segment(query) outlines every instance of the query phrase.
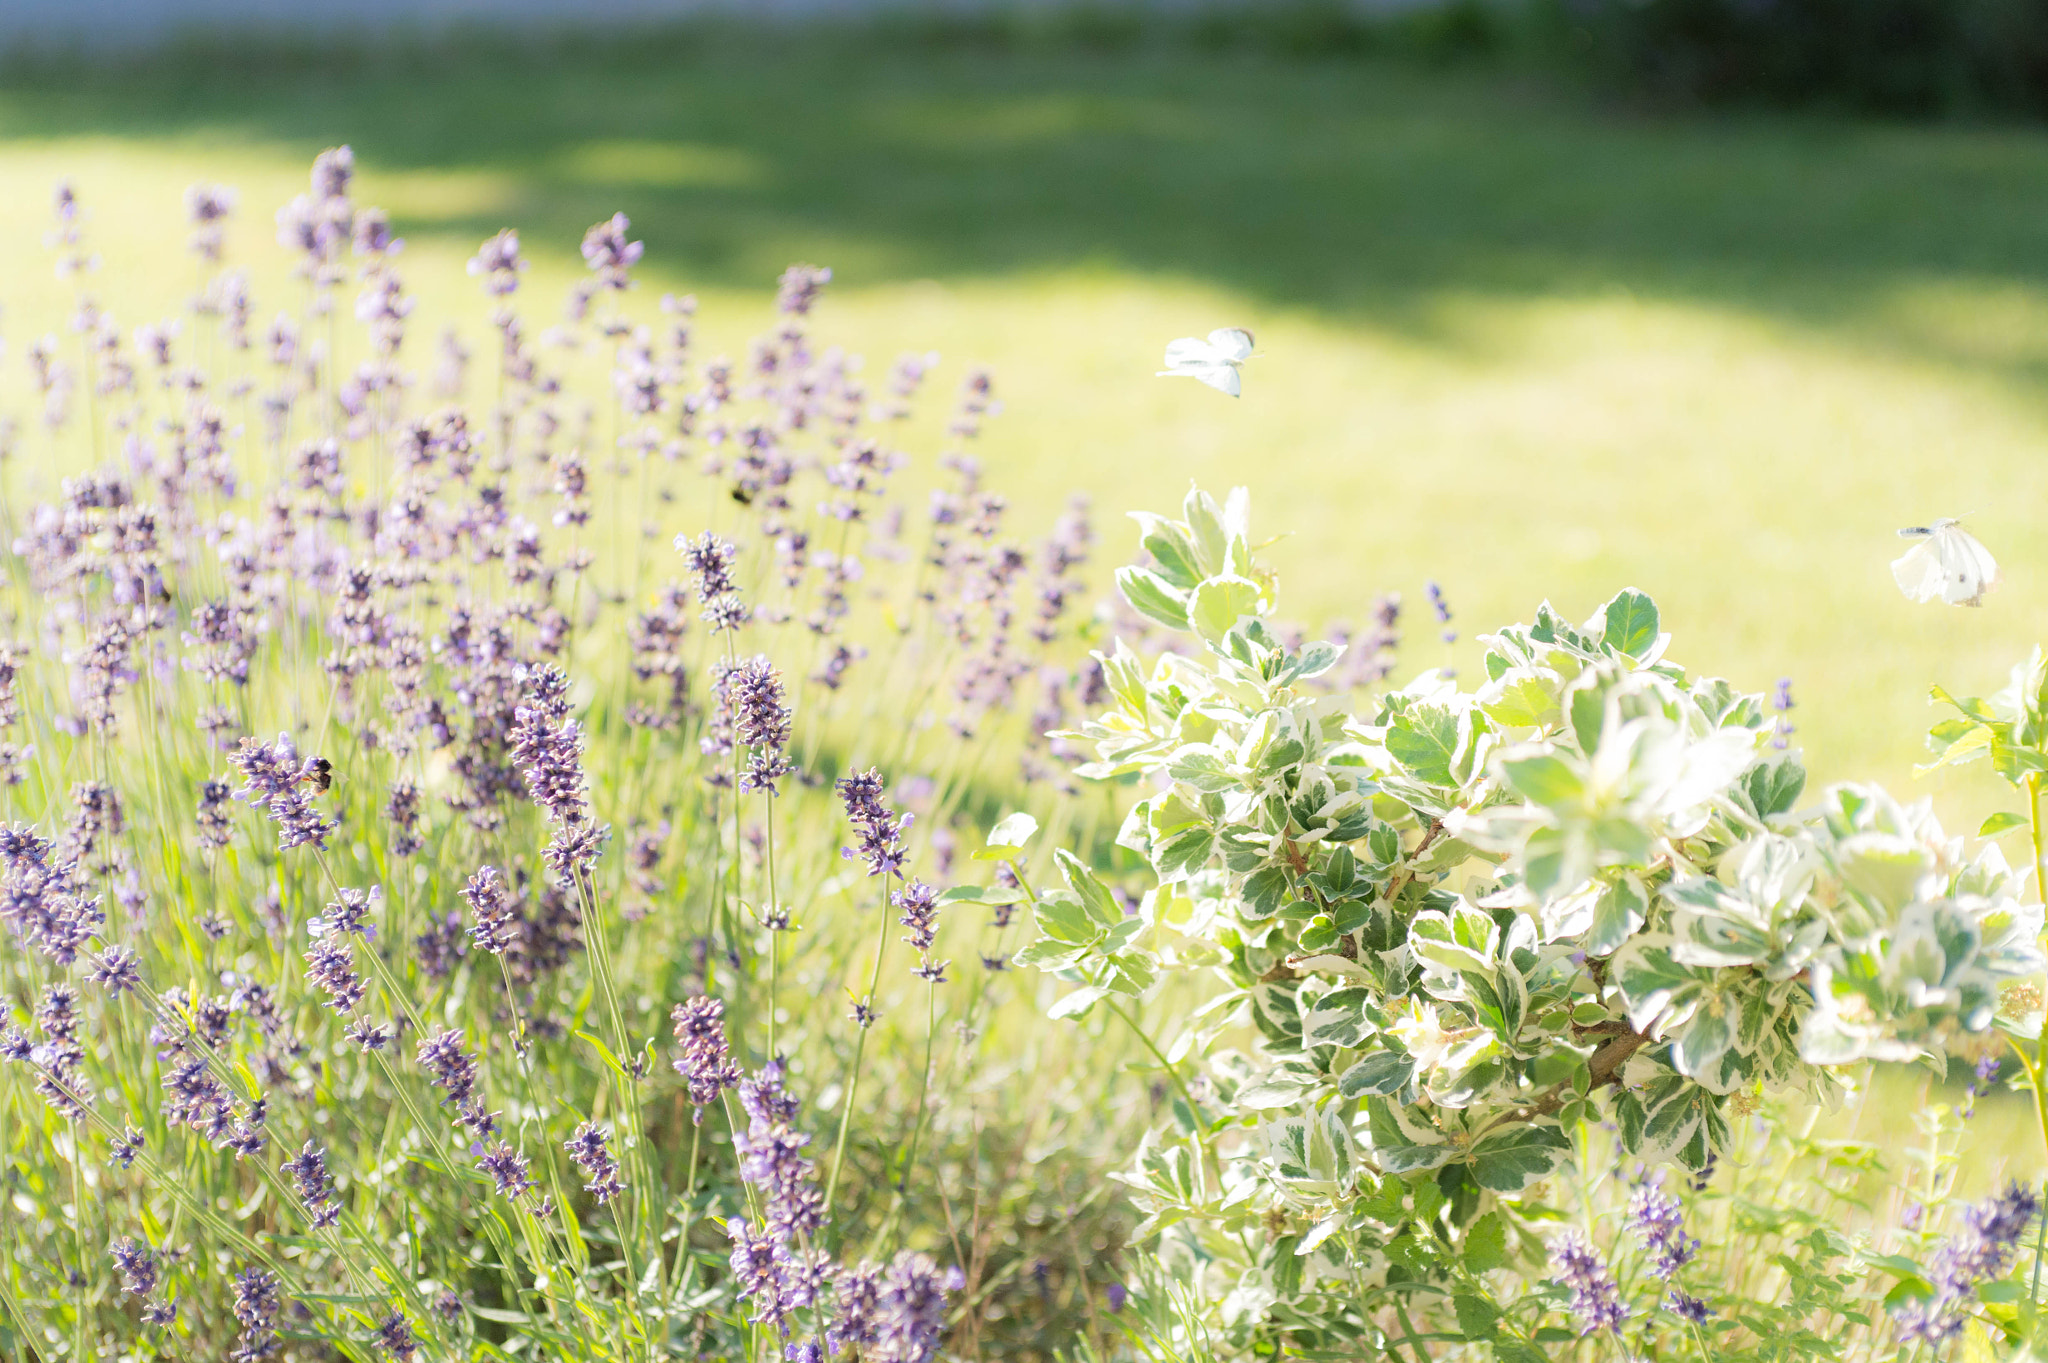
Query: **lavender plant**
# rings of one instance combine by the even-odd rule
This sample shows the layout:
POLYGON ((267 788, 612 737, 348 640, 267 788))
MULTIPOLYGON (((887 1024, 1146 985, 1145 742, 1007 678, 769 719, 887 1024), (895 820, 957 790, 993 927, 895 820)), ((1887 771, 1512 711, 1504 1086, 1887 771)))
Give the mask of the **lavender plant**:
POLYGON ((1778 703, 1673 664, 1654 603, 1627 590, 1579 626, 1544 605, 1533 622, 1485 635, 1485 676, 1470 690, 1435 670, 1355 711, 1313 685, 1341 659, 1333 644, 1289 642, 1270 621, 1275 582, 1251 551, 1244 491, 1222 504, 1191 491, 1180 519, 1138 515, 1146 562, 1118 573, 1124 600, 1170 636, 1149 665, 1122 641, 1098 655, 1112 704, 1076 732, 1098 755, 1080 774, 1140 783, 1117 842, 1142 860, 1151 882, 1129 911, 1092 867, 1063 853, 1058 887, 1021 884, 1040 934, 1016 959, 1068 982, 1052 1017, 1105 1012, 1146 1046, 1174 1099, 1121 1178, 1146 1216, 1168 1298, 1151 1300, 1125 1335, 1154 1357, 1430 1356, 1462 1340, 1504 1359, 1537 1360, 1574 1339, 1599 1357, 1747 1357, 1826 1356, 1853 1333, 1872 1358, 1945 1345, 1968 1327, 2016 1346, 2039 1336, 2038 1247, 2024 1288, 2011 1277, 2039 1198, 2022 1184, 1961 1214, 1961 1228, 1923 1264, 1824 1229, 1727 1293, 1687 1270, 1702 1251, 1669 1178, 1706 1185, 1758 1104, 1831 1103, 1871 1060, 1943 1062, 1947 1048, 2009 1039, 2039 1097, 2042 1000, 2039 795, 2046 700, 2038 654, 1992 702, 1964 701, 1933 737, 1946 761, 1987 753, 2029 796, 2030 812, 1986 828, 2033 827, 2035 859, 2017 872, 1994 844, 1947 837, 1929 808, 1856 783, 1808 794, 1778 703), (1601 1159, 1650 1170, 1596 1205, 1601 1159), (1887 1266, 1902 1273, 1883 1312, 1856 1296, 1887 1266))
POLYGON ((205 184, 187 200, 201 285, 184 314, 129 331, 104 304, 82 196, 62 186, 50 243, 77 293, 69 332, 25 347, 36 431, 0 473, 6 564, 0 682, 0 1183, 0 1354, 12 1358, 829 1359, 927 1363, 956 1336, 971 1351, 1043 1353, 1091 1308, 1075 1243, 1115 1237, 1119 1210, 1086 1194, 1107 1083, 1037 1036, 984 1053, 1031 1004, 1005 971, 1009 918, 938 913, 956 826, 991 800, 1023 801, 1079 842, 1094 818, 1039 741, 1096 676, 1073 647, 1087 515, 1071 510, 1041 546, 1017 538, 970 450, 996 406, 987 374, 967 372, 948 418, 921 413, 937 356, 906 356, 875 383, 819 327, 832 272, 798 265, 782 278, 774 324, 733 359, 706 342, 687 296, 639 307, 647 256, 623 213, 590 229, 562 318, 546 317, 521 236, 500 231, 470 261, 477 303, 430 354, 393 223, 357 199, 357 162, 348 147, 325 151, 276 226, 296 289, 259 304, 237 196, 205 184), (987 967, 948 973, 939 935, 987 967))

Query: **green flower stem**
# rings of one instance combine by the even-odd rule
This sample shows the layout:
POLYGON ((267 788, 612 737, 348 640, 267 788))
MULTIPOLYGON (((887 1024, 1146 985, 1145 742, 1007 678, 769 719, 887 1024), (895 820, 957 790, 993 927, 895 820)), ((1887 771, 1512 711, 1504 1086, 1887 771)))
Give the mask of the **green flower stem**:
MULTIPOLYGON (((387 1057, 378 1051, 376 1060, 392 1090, 404 1104, 417 1129, 430 1141, 436 1155, 452 1175, 456 1167, 438 1127, 427 1122, 387 1057)), ((400 983, 378 951, 370 948, 362 953, 394 1008, 402 1012, 415 1034, 424 1037, 425 1032, 419 1016, 413 1011, 400 983)), ((483 1218, 485 1224, 510 1270, 516 1257, 499 1218, 493 1215, 483 1218)), ((581 1319, 549 1292, 543 1298, 556 1318, 576 1319, 581 1334, 581 1319)), ((315 856, 339 900, 341 886, 324 854, 316 848, 315 856)), ((548 1256, 543 1255, 540 1262, 551 1270, 555 1267, 548 1256)), ((550 1283, 559 1283, 560 1275, 549 1271, 550 1283)))
MULTIPOLYGON (((1124 1022, 1159 1063, 1188 1107, 1191 1118, 1196 1121, 1199 1133, 1201 1110, 1175 1065, 1168 1061, 1149 1035, 1133 1016, 1119 1004, 1105 999, 1105 1006, 1124 1022)), ((1013 861, 1006 862, 1035 910, 1039 900, 1028 879, 1013 861)), ((1199 1142, 1206 1153, 1209 1148, 1205 1138, 1199 1142)))
MULTIPOLYGON (((684 1190, 676 1260, 683 1273, 681 1284, 675 1295, 686 1299, 694 1276, 695 1260, 690 1254, 689 1237, 694 1215, 694 1196, 701 1136, 701 1122, 693 1119, 691 1145, 684 1190)), ((664 1282, 664 1298, 669 1296, 666 1276, 664 1282)), ((700 1117, 702 1113, 694 1113, 692 1117, 700 1117)))
POLYGON ((2038 1310, 2039 1292, 2044 1250, 2048 1250, 2048 1215, 2042 1215, 2037 1220, 2037 1234, 2034 1248, 2036 1258, 2029 1289, 2029 1306, 2038 1310))
MULTIPOLYGON (((628 1209, 624 1215, 615 1207, 614 1214, 620 1221, 621 1249, 627 1272, 627 1300, 638 1300, 640 1280, 632 1243, 642 1222, 642 1204, 652 1191, 652 1162, 647 1159, 638 1104, 632 1087, 634 1080, 628 1067, 631 1052, 617 998, 608 945, 587 878, 578 873, 573 877, 583 908, 595 979, 614 1033, 613 1045, 620 1074, 621 1115, 631 1144, 626 1154, 634 1169, 634 1182, 627 1192, 628 1209)), ((630 1312, 648 1357, 652 1356, 653 1342, 637 1310, 630 1312)))
MULTIPOLYGON (((850 1067, 839 1128, 836 1139, 832 1168, 828 1179, 825 1200, 826 1214, 830 1217, 834 1204, 833 1199, 842 1169, 851 1116, 855 1105, 867 1037, 872 1024, 861 1025, 850 1067)), ((880 923, 869 987, 863 1003, 872 1009, 887 946, 889 922, 888 880, 884 876, 880 909, 880 923)))
POLYGON ((1159 1063, 1188 1107, 1191 1115, 1199 1124, 1201 1117, 1201 1110, 1175 1065, 1169 1062, 1141 1025, 1122 1005, 1105 1000, 1105 1004, 1113 1014, 1123 1020, 1133 1033, 1159 1063))
POLYGON ((907 1152, 901 1165, 897 1185, 899 1196, 906 1192, 911 1169, 914 1164, 921 1134, 926 1107, 931 1074, 936 1005, 936 984, 927 981, 927 1036, 917 1106, 907 1152))
MULTIPOLYGON (((210 1207, 193 1198, 177 1175, 159 1164, 145 1147, 136 1156, 154 1184, 168 1192, 179 1205, 226 1243, 237 1246, 246 1257, 260 1261, 282 1281, 294 1279, 284 1263, 256 1241, 219 1217, 210 1207)), ((337 1262, 349 1267, 347 1245, 365 1246, 376 1257, 393 1291, 403 1297, 422 1321, 429 1319, 428 1309, 411 1278, 401 1272, 381 1241, 367 1235, 352 1213, 345 1212, 341 1226, 329 1229, 337 1262)), ((65 1095, 85 1118, 111 1141, 121 1135, 106 1118, 84 1103, 54 1073, 32 1061, 31 1066, 59 1092, 65 1095)), ((267 1159, 257 1159, 254 1166, 285 1207, 296 1203, 296 1193, 267 1159)), ((72 1120, 74 1177, 83 1152, 72 1120)))
MULTIPOLYGON (((194 1048, 212 1076, 245 1103, 254 1102, 254 1095, 242 1093, 236 1072, 190 1025, 190 1020, 170 1009, 162 998, 145 984, 138 987, 138 993, 153 1013, 178 1016, 188 1027, 186 1043, 194 1048)), ((417 1311, 424 1313, 427 1309, 407 1276, 401 1273, 381 1242, 365 1239, 352 1213, 344 1213, 349 1235, 369 1246, 392 1281, 394 1289, 404 1294, 417 1311)), ((260 1158, 251 1162, 280 1200, 280 1205, 289 1206, 297 1202, 296 1192, 285 1182, 281 1169, 260 1158)), ((81 1104, 88 1117, 113 1137, 112 1125, 81 1104)))
MULTIPOLYGON (((85 1239, 86 1208, 82 1172, 84 1152, 78 1137, 78 1126, 75 1118, 68 1118, 66 1123, 71 1139, 72 1225, 80 1275, 87 1271, 85 1239)), ((79 1301, 74 1307, 74 1335, 73 1358, 85 1360, 88 1319, 85 1304, 79 1301)))
POLYGON ((768 1060, 776 1059, 777 1005, 779 990, 779 952, 780 933, 774 924, 772 916, 776 909, 776 878, 773 831, 774 823, 774 797, 772 793, 764 793, 764 832, 766 871, 766 897, 761 911, 768 930, 769 980, 767 1015, 768 1039, 768 1060))
MULTIPOLYGON (((514 1025, 514 1048, 529 1105, 533 1108, 536 1121, 541 1121, 543 1112, 534 1084, 524 1022, 515 997, 508 966, 502 953, 496 953, 514 1025)), ((567 1196, 553 1152, 548 1150, 543 1156, 557 1208, 567 1206, 567 1196)), ((564 1239, 574 1267, 580 1272, 587 1264, 587 1252, 580 1243, 580 1236, 570 1235, 565 1230, 564 1239)))

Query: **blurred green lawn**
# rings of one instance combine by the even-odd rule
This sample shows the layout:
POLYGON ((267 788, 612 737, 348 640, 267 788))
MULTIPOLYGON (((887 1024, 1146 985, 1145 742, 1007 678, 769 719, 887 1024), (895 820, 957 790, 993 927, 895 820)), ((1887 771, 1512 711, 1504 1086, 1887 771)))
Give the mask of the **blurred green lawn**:
MULTIPOLYGON (((910 348, 993 366, 1006 407, 983 451, 1035 526, 1074 488, 1094 496, 1111 551, 1130 543, 1114 513, 1175 503, 1188 482, 1250 485, 1296 616, 1359 616, 1383 587, 1410 601, 1408 670, 1446 661, 1420 589, 1440 581, 1464 633, 1449 659, 1471 666, 1471 634, 1526 615, 1544 596, 1577 615, 1631 583, 1657 596, 1679 660, 1759 689, 1794 678, 1800 741, 1821 778, 1876 776, 1908 789, 1932 680, 1959 692, 1992 689, 2048 621, 2048 136, 2036 131, 1752 119, 1646 119, 1505 73, 1177 53, 991 52, 833 39, 656 37, 530 49, 459 43, 359 53, 193 51, 117 71, 17 70, 0 81, 0 329, 10 342, 0 394, 19 403, 25 341, 60 326, 67 297, 40 247, 54 178, 75 178, 106 264, 101 297, 130 327, 173 309, 193 283, 177 196, 195 178, 226 180, 244 193, 233 241, 269 288, 258 320, 291 303, 269 220, 320 146, 350 141, 362 166, 359 199, 392 208, 425 313, 461 312, 481 343, 486 306, 459 268, 480 237, 511 223, 542 261, 530 288, 559 298, 584 225, 623 208, 647 243, 651 285, 697 291, 734 346, 759 321, 774 274, 792 258, 833 264, 839 278, 821 325, 881 363, 910 348), (1979 612, 1907 604, 1888 575, 1898 525, 1959 513, 2005 563, 2009 583, 1979 612), (1260 344, 1241 402, 1153 374, 1164 341, 1226 324, 1254 327, 1260 344)), ((1927 784, 1956 815, 1991 809, 1999 790, 1982 771, 1927 784)))

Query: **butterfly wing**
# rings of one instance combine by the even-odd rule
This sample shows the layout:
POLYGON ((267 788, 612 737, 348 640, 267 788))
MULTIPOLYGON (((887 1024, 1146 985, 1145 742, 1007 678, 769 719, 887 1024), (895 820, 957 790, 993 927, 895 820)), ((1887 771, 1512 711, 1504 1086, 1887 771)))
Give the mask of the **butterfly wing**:
POLYGON ((1992 555, 1980 542, 1966 532, 1959 532, 1977 560, 1983 594, 1995 590, 2003 583, 2002 572, 1992 555))
POLYGON ((1231 363, 1241 363, 1252 355, 1254 346, 1253 337, 1249 331, 1239 328, 1221 328, 1209 333, 1208 342, 1220 360, 1231 363))
POLYGON ((1163 363, 1168 367, 1163 373, 1170 374, 1187 373, 1193 366, 1212 365, 1221 362, 1222 358, 1208 341, 1192 337, 1176 339, 1166 347, 1163 363))
POLYGON ((1234 397, 1241 394, 1241 379, 1236 366, 1250 355, 1252 347, 1250 333, 1236 328, 1223 328, 1211 333, 1207 339, 1189 337, 1175 340, 1167 346, 1164 357, 1165 369, 1159 371, 1160 376, 1183 376, 1195 378, 1206 385, 1234 397))
POLYGON ((1950 523, 1940 527, 1930 541, 1936 550, 1941 570, 1941 598, 1950 605, 1981 606, 1985 593, 1996 588, 2002 580, 1996 562, 1982 544, 1958 525, 1950 523))
POLYGON ((1943 570, 1935 539, 1923 537, 1891 564, 1893 575, 1901 591, 1912 601, 1924 603, 1940 595, 1943 587, 1943 570))
POLYGON ((1206 385, 1235 398, 1241 395, 1241 379, 1239 371, 1234 365, 1226 363, 1215 363, 1188 368, 1179 371, 1197 379, 1206 385))

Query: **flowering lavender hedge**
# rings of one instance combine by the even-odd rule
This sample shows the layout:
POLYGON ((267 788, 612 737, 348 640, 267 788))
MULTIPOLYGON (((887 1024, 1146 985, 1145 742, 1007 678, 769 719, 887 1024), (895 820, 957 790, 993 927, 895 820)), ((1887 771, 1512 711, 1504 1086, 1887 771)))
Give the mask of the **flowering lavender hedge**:
POLYGON ((469 263, 496 345, 476 374, 455 330, 428 351, 386 215, 355 202, 352 153, 337 148, 276 221, 301 286, 274 315, 228 248, 241 223, 232 191, 198 185, 186 205, 205 281, 185 316, 127 331, 107 307, 79 198, 60 186, 50 246, 78 293, 70 334, 27 347, 41 409, 7 425, 8 624, 0 697, 6 801, 0 1146, 11 1200, 0 1250, 7 1357, 656 1358, 839 1354, 920 1363, 953 1338, 1003 1351, 1073 1337, 1111 1270, 1074 1250, 1113 1242, 1122 1223, 1069 1130, 1106 1131, 1087 1068, 1004 1038, 1032 1001, 1005 964, 1020 931, 1008 906, 939 913, 966 814, 1020 800, 1084 843, 1098 819, 1042 735, 1102 682, 1075 642, 1090 523, 1079 503, 1037 542, 1016 537, 969 449, 998 406, 987 374, 967 371, 944 423, 916 417, 938 356, 907 355, 869 385, 856 358, 812 334, 829 270, 796 265, 782 277, 774 324, 739 361, 700 351, 689 297, 638 306, 642 249, 623 214, 591 228, 565 318, 535 337, 521 240, 501 231, 469 263), (55 500, 19 506, 19 487, 63 476, 55 500), (900 445, 937 438, 938 458, 915 470, 900 445))

